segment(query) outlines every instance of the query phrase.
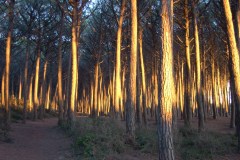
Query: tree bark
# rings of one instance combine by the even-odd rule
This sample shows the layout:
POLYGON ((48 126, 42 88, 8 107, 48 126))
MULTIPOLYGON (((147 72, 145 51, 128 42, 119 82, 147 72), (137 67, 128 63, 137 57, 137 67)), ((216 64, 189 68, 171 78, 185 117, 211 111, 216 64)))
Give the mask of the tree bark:
MULTIPOLYGON (((9 98, 9 82, 10 68, 10 64, 11 46, 12 37, 13 23, 14 15, 13 11, 15 2, 16 1, 13 0, 9 1, 9 6, 8 8, 9 12, 8 14, 9 18, 9 22, 7 38, 6 43, 6 55, 5 78, 5 97, 4 95, 5 100, 5 104, 4 121, 4 127, 3 127, 5 131, 9 131, 10 127, 10 115, 9 98)), ((7 136, 6 138, 8 138, 7 136)))
POLYGON ((162 52, 160 55, 161 64, 160 62, 160 78, 159 93, 158 118, 158 128, 159 156, 159 160, 174 160, 173 138, 172 127, 172 122, 173 98, 172 94, 174 94, 174 89, 173 66, 173 43, 172 39, 173 27, 173 0, 162 0, 160 12, 161 20, 161 36, 162 52))
POLYGON ((28 96, 29 102, 29 111, 32 111, 33 107, 32 100, 32 91, 33 85, 32 87, 33 83, 33 75, 31 75, 30 80, 29 90, 27 91, 29 91, 28 94, 29 98, 28 96))
POLYGON ((186 73, 185 80, 185 98, 184 113, 185 111, 184 121, 185 125, 189 127, 191 126, 191 91, 191 67, 190 50, 190 45, 189 34, 190 30, 189 23, 190 25, 189 16, 189 12, 188 5, 189 1, 187 0, 184 1, 184 6, 185 24, 185 48, 186 60, 185 75, 186 73))
POLYGON ((21 100, 22 98, 22 83, 21 72, 20 74, 19 83, 19 87, 18 100, 21 100))
POLYGON ((4 68, 2 76, 1 87, 1 105, 4 106, 5 106, 5 68, 4 68))
POLYGON ((125 8, 126 4, 126 0, 122 0, 121 9, 120 18, 119 18, 117 34, 116 58, 116 65, 115 70, 116 68, 115 75, 115 118, 118 119, 120 118, 120 102, 122 97, 121 86, 121 53, 122 34, 122 28, 124 17, 125 8))
POLYGON ((141 110, 142 108, 142 104, 140 103, 141 91, 141 78, 140 71, 140 67, 139 60, 140 62, 139 56, 139 52, 136 54, 138 54, 137 57, 137 74, 136 89, 136 122, 139 128, 141 127, 142 123, 142 110, 141 110))
POLYGON ((137 15, 137 0, 131 0, 131 44, 130 63, 130 72, 129 83, 127 100, 126 109, 126 127, 127 137, 130 141, 134 141, 135 137, 135 118, 134 113, 135 115, 136 101, 136 77, 137 63, 136 65, 137 59, 137 15))
POLYGON ((237 38, 236 36, 238 44, 238 49, 240 53, 240 0, 236 0, 236 4, 237 4, 236 8, 237 8, 236 12, 237 24, 237 28, 238 32, 236 34, 237 38))
POLYGON ((197 15, 196 6, 193 1, 192 9, 193 7, 193 13, 194 31, 194 36, 196 60, 196 94, 198 110, 198 129, 200 132, 205 129, 204 128, 203 105, 202 98, 203 100, 203 95, 201 79, 201 66, 200 53, 199 36, 198 30, 197 15))
POLYGON ((41 104, 40 109, 39 119, 43 119, 44 117, 45 109, 46 93, 46 76, 48 64, 48 56, 44 64, 43 75, 41 90, 42 90, 41 100, 41 104))
POLYGON ((143 111, 142 115, 143 119, 145 125, 147 125, 147 121, 146 106, 146 101, 147 103, 146 96, 146 82, 145 73, 144 60, 142 48, 142 36, 143 32, 142 27, 139 32, 140 32, 139 39, 139 51, 140 55, 139 56, 140 62, 139 62, 141 65, 141 71, 142 87, 142 106, 143 111))
POLYGON ((26 50, 25 61, 24 76, 24 101, 23 116, 23 123, 26 123, 27 112, 27 108, 28 102, 27 103, 28 97, 27 99, 28 93, 28 88, 29 90, 28 83, 28 67, 29 47, 27 42, 26 50))
POLYGON ((240 80, 239 61, 239 54, 236 41, 233 24, 232 19, 232 14, 230 6, 229 0, 223 0, 224 11, 225 13, 226 19, 227 31, 229 39, 230 49, 230 57, 232 61, 231 67, 233 72, 234 88, 235 93, 234 93, 236 112, 237 118, 236 116, 237 125, 238 143, 238 151, 240 151, 240 111, 240 80))
POLYGON ((64 20, 64 11, 61 11, 61 21, 59 35, 59 40, 58 57, 58 125, 61 126, 63 121, 63 104, 62 87, 62 35, 64 20))
POLYGON ((78 44, 77 35, 77 7, 78 2, 76 1, 73 2, 72 20, 72 53, 71 60, 72 58, 71 64, 72 68, 71 69, 72 74, 71 79, 71 90, 70 95, 69 118, 68 116, 69 120, 70 127, 72 130, 75 126, 76 117, 75 116, 75 97, 76 93, 77 79, 77 74, 78 70, 77 63, 77 42, 78 44))
POLYGON ((98 89, 98 85, 99 81, 98 83, 99 75, 99 63, 97 60, 97 63, 95 65, 94 80, 94 95, 93 102, 92 115, 93 117, 97 117, 98 113, 97 109, 98 107, 97 108, 98 104, 98 93, 99 95, 98 89))
POLYGON ((40 39, 40 34, 38 38, 39 38, 39 39, 37 43, 37 56, 36 63, 35 74, 34 89, 34 109, 33 120, 36 120, 38 116, 37 111, 39 104, 38 93, 39 77, 40 61, 41 52, 40 47, 41 40, 40 39))

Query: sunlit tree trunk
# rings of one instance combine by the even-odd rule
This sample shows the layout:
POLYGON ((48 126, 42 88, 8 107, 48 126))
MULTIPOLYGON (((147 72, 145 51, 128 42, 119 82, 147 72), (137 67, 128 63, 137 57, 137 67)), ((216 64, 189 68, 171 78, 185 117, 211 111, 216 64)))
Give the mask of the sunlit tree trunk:
POLYGON ((144 30, 140 29, 139 40, 139 51, 140 55, 139 56, 140 62, 139 62, 141 65, 141 71, 142 87, 142 100, 143 112, 142 114, 144 115, 142 115, 145 126, 147 124, 147 120, 146 107, 146 87, 145 72, 144 60, 143 56, 142 43, 142 37, 143 31, 144 30))
POLYGON ((46 76, 48 63, 48 59, 47 58, 44 64, 43 75, 42 79, 42 83, 41 90, 42 90, 41 101, 40 111, 39 118, 42 119, 44 118, 45 108, 44 104, 45 106, 46 94, 46 76))
POLYGON ((23 116, 23 123, 26 123, 27 109, 28 104, 27 99, 28 101, 27 95, 28 97, 28 88, 29 90, 28 83, 28 67, 29 47, 27 43, 26 50, 25 61, 24 76, 24 101, 23 116))
POLYGON ((50 83, 48 85, 47 94, 46 92, 47 96, 46 94, 45 108, 51 110, 50 106, 49 105, 50 101, 51 87, 51 80, 50 83))
POLYGON ((71 87, 70 98, 69 115, 69 119, 70 127, 73 129, 75 126, 76 117, 75 116, 75 99, 77 83, 77 71, 78 73, 77 64, 77 42, 78 44, 77 37, 77 7, 78 2, 76 1, 73 2, 72 20, 72 51, 71 60, 72 58, 71 64, 72 68, 71 69, 71 87))
POLYGON ((240 80, 239 61, 239 54, 235 37, 234 29, 232 19, 232 15, 229 0, 223 0, 224 12, 225 12, 227 28, 228 38, 229 36, 230 52, 230 57, 232 61, 231 66, 233 72, 233 76, 235 92, 234 95, 237 115, 236 119, 237 121, 237 125, 238 143, 238 150, 240 151, 240 111, 240 80))
POLYGON ((4 68, 2 76, 1 87, 1 105, 4 106, 5 106, 5 68, 4 68))
POLYGON ((10 115, 9 98, 9 82, 10 68, 10 64, 11 46, 12 35, 13 25, 13 21, 14 15, 13 11, 15 2, 16 1, 12 0, 10 1, 9 2, 9 11, 8 15, 9 17, 9 21, 8 32, 6 42, 6 55, 5 77, 4 81, 5 79, 5 97, 4 95, 5 100, 5 104, 4 119, 4 130, 8 131, 10 128, 10 115))
POLYGON ((124 18, 124 14, 125 10, 126 0, 122 0, 121 9, 120 17, 118 23, 117 37, 116 55, 116 63, 115 70, 116 68, 115 74, 116 78, 115 76, 115 118, 119 119, 120 117, 119 109, 120 107, 121 95, 122 97, 121 90, 121 57, 121 51, 122 33, 122 26, 124 18))
POLYGON ((98 85, 99 81, 98 83, 99 75, 99 63, 97 60, 97 63, 95 65, 94 80, 94 94, 93 103, 92 116, 95 117, 97 116, 97 112, 98 100, 98 93, 99 95, 98 89, 98 85))
POLYGON ((32 91, 33 85, 32 87, 33 83, 33 75, 31 75, 30 80, 29 90, 28 94, 29 104, 29 111, 32 111, 33 107, 32 96, 32 91))
POLYGON ((68 76, 66 84, 66 89, 65 93, 66 91, 66 96, 64 105, 63 120, 66 120, 69 110, 70 96, 71 80, 71 61, 72 57, 71 59, 71 54, 69 55, 68 64, 68 70, 67 74, 68 76))
POLYGON ((236 0, 237 7, 235 8, 237 8, 236 12, 237 24, 238 33, 236 33, 237 37, 236 36, 238 44, 238 49, 240 53, 240 0, 236 0))
POLYGON ((22 96, 22 83, 21 72, 20 74, 19 83, 19 87, 18 100, 21 100, 22 96))
POLYGON ((61 11, 61 22, 59 36, 59 40, 58 57, 58 113, 59 111, 58 116, 58 125, 62 125, 63 119, 63 104, 62 87, 62 35, 64 19, 64 11, 61 11))
POLYGON ((129 140, 134 140, 135 136, 135 117, 136 99, 136 79, 137 63, 136 65, 137 59, 137 27, 138 29, 137 22, 137 0, 131 0, 131 44, 130 63, 130 73, 129 85, 127 94, 126 115, 126 130, 129 140))
POLYGON ((175 93, 174 89, 173 66, 173 43, 172 39, 173 27, 173 0, 162 0, 160 12, 161 20, 161 36, 162 52, 160 55, 161 64, 160 62, 160 75, 159 96, 158 119, 158 128, 159 160, 174 160, 173 138, 172 127, 172 120, 173 98, 173 94, 175 93))
POLYGON ((138 125, 138 127, 141 127, 142 121, 142 114, 141 116, 142 110, 141 111, 142 105, 140 101, 141 97, 141 79, 140 70, 140 66, 139 61, 140 61, 139 57, 139 53, 137 56, 137 74, 136 89, 136 122, 138 125))
MULTIPOLYGON (((37 47, 37 56, 36 63, 35 74, 34 89, 34 110, 33 119, 36 120, 38 116, 37 114, 37 110, 39 105, 38 93, 39 77, 40 60, 41 51, 40 48, 40 39, 38 40, 37 44, 38 42, 37 47)), ((39 35, 38 39, 39 38, 41 37, 39 35)))
POLYGON ((184 121, 186 126, 190 126, 191 116, 191 67, 190 50, 190 45, 189 34, 190 30, 189 23, 190 25, 189 16, 189 12, 188 5, 189 1, 187 0, 184 1, 184 5, 185 23, 185 51, 186 57, 185 78, 185 95, 184 112, 184 121))
POLYGON ((196 94, 198 110, 198 127, 199 131, 202 131, 204 129, 204 125, 203 108, 203 101, 202 103, 203 95, 202 89, 201 74, 201 66, 200 53, 199 36, 198 28, 197 17, 198 19, 197 14, 198 14, 196 10, 196 6, 193 1, 192 9, 193 7, 193 13, 194 31, 194 36, 196 60, 196 94))
POLYGON ((214 81, 216 81, 215 76, 215 64, 213 56, 214 57, 213 53, 212 52, 211 55, 212 53, 211 58, 211 62, 212 68, 211 72, 212 76, 211 74, 212 80, 211 95, 212 101, 212 105, 213 119, 216 119, 217 118, 216 107, 216 96, 215 92, 216 94, 215 86, 216 82, 214 81))

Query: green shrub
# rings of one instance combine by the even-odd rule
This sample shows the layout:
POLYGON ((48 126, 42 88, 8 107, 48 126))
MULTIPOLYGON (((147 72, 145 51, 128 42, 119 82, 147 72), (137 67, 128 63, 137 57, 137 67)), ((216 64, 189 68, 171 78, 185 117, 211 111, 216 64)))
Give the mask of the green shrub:
POLYGON ((237 141, 236 137, 230 134, 224 134, 213 132, 208 132, 198 133, 197 130, 191 129, 181 128, 179 131, 178 139, 176 139, 176 145, 177 150, 180 154, 183 160, 205 160, 212 159, 214 156, 219 155, 223 155, 227 154, 232 153, 236 150, 237 142, 237 141))
POLYGON ((80 119, 78 123, 74 134, 75 138, 74 148, 77 155, 82 159, 103 159, 109 155, 112 154, 118 154, 124 152, 125 145, 124 142, 124 129, 115 121, 105 117, 106 118, 93 118, 95 119, 88 118, 84 118, 80 119))

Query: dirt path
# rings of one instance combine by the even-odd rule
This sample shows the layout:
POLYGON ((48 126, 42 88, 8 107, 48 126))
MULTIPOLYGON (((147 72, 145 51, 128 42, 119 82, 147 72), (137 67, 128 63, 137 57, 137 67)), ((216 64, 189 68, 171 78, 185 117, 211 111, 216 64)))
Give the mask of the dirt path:
POLYGON ((52 118, 50 119, 46 119, 43 121, 38 121, 34 122, 30 121, 27 121, 27 124, 17 123, 12 123, 12 130, 10 134, 13 140, 13 143, 6 143, 0 142, 0 160, 73 160, 72 156, 71 143, 71 139, 65 135, 61 129, 57 127, 57 118, 52 118))

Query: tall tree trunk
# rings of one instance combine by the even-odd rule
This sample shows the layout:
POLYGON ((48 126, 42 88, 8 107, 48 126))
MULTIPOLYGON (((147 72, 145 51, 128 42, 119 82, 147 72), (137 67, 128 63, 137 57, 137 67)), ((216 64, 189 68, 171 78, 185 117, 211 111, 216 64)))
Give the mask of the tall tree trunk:
POLYGON ((186 73, 185 80, 185 103, 184 107, 185 115, 184 121, 186 126, 191 126, 191 91, 191 67, 190 50, 190 45, 189 34, 190 30, 189 25, 190 24, 189 17, 189 12, 188 5, 189 1, 187 0, 184 1, 184 5, 185 23, 185 46, 186 62, 185 75, 186 73))
POLYGON ((48 108, 50 112, 51 111, 51 107, 49 105, 50 101, 51 87, 51 79, 50 82, 48 85, 46 96, 46 100, 44 106, 45 106, 47 110, 48 108))
POLYGON ((28 93, 29 98, 28 96, 29 102, 29 111, 32 111, 33 107, 32 100, 32 91, 33 85, 32 87, 33 83, 33 75, 31 75, 30 79, 29 92, 28 91, 29 95, 28 93))
POLYGON ((136 89, 136 122, 138 125, 138 127, 141 127, 142 121, 142 116, 141 114, 142 112, 141 107, 142 109, 142 104, 140 103, 141 93, 141 77, 140 73, 139 54, 137 56, 137 74, 136 89))
POLYGON ((142 86, 142 99, 143 113, 142 112, 143 116, 142 114, 143 120, 145 125, 147 125, 147 121, 146 108, 146 86, 145 73, 144 60, 142 48, 142 36, 143 32, 142 28, 140 28, 139 43, 139 51, 140 55, 139 56, 141 66, 141 70, 142 86))
POLYGON ((122 33, 122 27, 124 18, 124 14, 125 10, 126 0, 122 0, 121 9, 120 18, 119 18, 117 34, 116 58, 116 63, 115 70, 116 68, 115 74, 116 78, 115 76, 115 118, 118 119, 120 118, 120 113, 119 107, 120 109, 120 103, 119 103, 122 97, 121 87, 121 55, 121 51, 122 33))
POLYGON ((213 115, 213 119, 216 119, 217 118, 216 107, 216 97, 215 90, 216 92, 215 85, 216 87, 215 83, 216 84, 215 80, 216 82, 215 77, 215 63, 214 65, 215 61, 214 63, 213 53, 210 54, 212 54, 211 57, 211 62, 212 68, 211 72, 212 76, 211 75, 212 79, 212 85, 211 92, 212 90, 211 94, 212 92, 211 98, 212 96, 212 107, 213 115))
POLYGON ((92 116, 95 117, 98 115, 97 109, 98 107, 97 108, 98 104, 98 93, 99 95, 98 89, 98 85, 99 81, 98 83, 99 75, 99 63, 97 59, 97 63, 95 65, 94 80, 94 90, 93 105, 92 112, 92 116))
POLYGON ((21 72, 20 74, 19 83, 19 87, 18 100, 21 100, 22 98, 22 83, 21 72))
POLYGON ((234 84, 232 80, 230 78, 230 87, 231 101, 231 107, 230 105, 231 109, 231 115, 230 124, 230 128, 235 128, 235 107, 236 109, 235 105, 234 92, 234 84))
POLYGON ((236 32, 238 33, 235 33, 237 37, 236 36, 238 44, 238 49, 240 53, 240 0, 236 0, 236 6, 237 4, 236 9, 236 14, 237 22, 236 20, 237 24, 237 31, 236 32))
POLYGON ((137 21, 137 0, 131 0, 131 44, 130 63, 130 68, 129 85, 127 94, 128 94, 127 98, 126 111, 126 127, 127 137, 130 141, 134 141, 135 137, 135 118, 134 113, 135 115, 136 101, 136 79, 137 63, 136 65, 137 59, 137 30, 138 26, 137 21))
POLYGON ((1 105, 4 106, 5 106, 5 68, 4 68, 2 76, 1 87, 1 105))
POLYGON ((202 103, 203 95, 201 79, 201 66, 200 53, 199 36, 198 30, 197 15, 198 14, 196 10, 196 6, 193 1, 192 9, 193 7, 193 13, 194 31, 194 36, 196 60, 196 94, 198 109, 198 130, 200 131, 204 130, 204 124, 203 102, 202 103))
POLYGON ((23 116, 23 123, 26 123, 27 111, 27 107, 28 103, 27 101, 28 97, 27 99, 28 93, 28 87, 29 89, 28 84, 28 64, 29 50, 29 46, 27 43, 26 50, 25 61, 24 76, 24 101, 23 116))
POLYGON ((239 61, 239 54, 236 41, 233 24, 232 19, 232 15, 229 0, 223 0, 224 12, 225 12, 227 28, 228 38, 229 36, 230 52, 230 57, 232 61, 231 67, 233 72, 233 76, 235 91, 234 96, 235 100, 236 110, 237 118, 236 116, 237 124, 238 143, 238 149, 240 152, 240 80, 239 61))
POLYGON ((48 56, 44 64, 43 75, 41 90, 42 90, 41 98, 41 102, 40 111, 39 118, 42 119, 44 118, 45 108, 46 92, 46 77, 48 62, 48 56))
POLYGON ((159 156, 159 160, 174 160, 173 138, 172 127, 172 119, 173 99, 174 89, 173 66, 173 43, 172 39, 173 27, 173 0, 162 0, 160 12, 161 20, 161 34, 162 52, 160 55, 161 64, 160 65, 160 77, 159 94, 158 117, 158 126, 159 156))
POLYGON ((63 104, 62 87, 62 35, 64 20, 64 11, 61 11, 61 23, 59 35, 59 40, 58 57, 58 113, 59 111, 58 116, 58 125, 61 126, 63 121, 63 104))
POLYGON ((71 69, 72 74, 71 77, 71 90, 70 95, 69 118, 68 116, 71 129, 73 129, 75 126, 76 117, 75 116, 75 97, 76 93, 77 77, 78 68, 77 65, 77 42, 78 44, 77 35, 77 12, 78 2, 76 1, 73 2, 72 20, 72 53, 71 60, 72 58, 71 64, 72 68, 71 69))
POLYGON ((34 110, 33 119, 36 120, 38 116, 37 111, 39 104, 38 93, 39 77, 40 61, 41 50, 40 49, 40 42, 41 44, 40 36, 37 38, 39 38, 37 46, 37 56, 36 63, 35 74, 34 89, 34 110))
POLYGON ((66 96, 64 105, 63 120, 66 120, 69 110, 70 99, 70 95, 71 81, 70 83, 71 79, 71 58, 72 60, 71 56, 72 56, 70 53, 69 57, 68 62, 69 60, 68 65, 68 70, 67 74, 68 76, 66 84, 66 96))
MULTIPOLYGON (((5 97, 5 105, 4 122, 4 127, 3 127, 5 131, 8 131, 10 128, 10 115, 9 98, 9 82, 10 68, 10 64, 11 46, 12 35, 13 25, 13 21, 14 15, 13 11, 15 2, 16 1, 13 0, 9 1, 9 22, 7 38, 6 43, 6 58, 5 75, 5 93, 4 99, 5 97)), ((7 136, 6 138, 8 138, 7 136)))

